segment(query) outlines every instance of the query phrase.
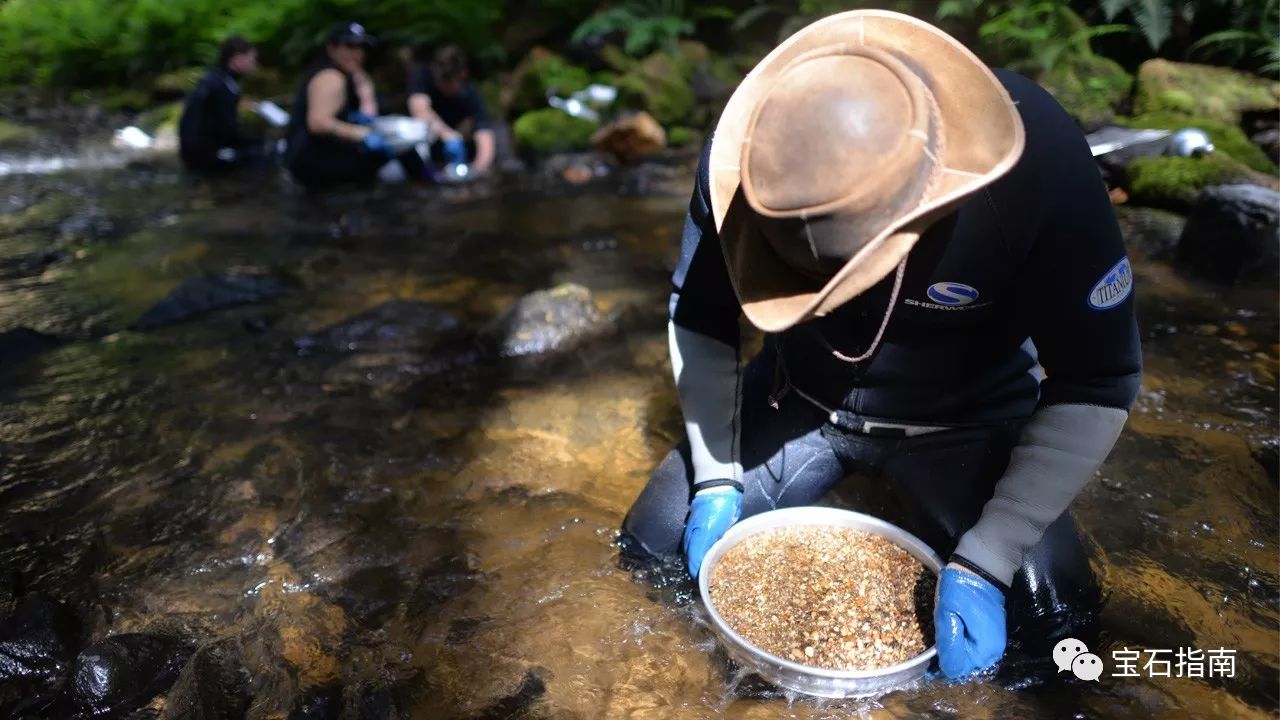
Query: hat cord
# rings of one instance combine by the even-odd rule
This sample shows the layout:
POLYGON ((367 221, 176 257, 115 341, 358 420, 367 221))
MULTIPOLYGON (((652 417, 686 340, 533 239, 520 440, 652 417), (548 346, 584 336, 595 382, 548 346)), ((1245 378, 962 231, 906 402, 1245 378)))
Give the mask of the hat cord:
POLYGON ((862 354, 856 357, 851 357, 843 354, 835 348, 819 333, 818 337, 822 342, 832 353, 834 357, 847 363, 854 364, 862 362, 871 357, 876 351, 883 338, 898 298, 905 274, 907 259, 905 255, 897 268, 895 279, 890 299, 881 323, 877 332, 869 348, 862 354))

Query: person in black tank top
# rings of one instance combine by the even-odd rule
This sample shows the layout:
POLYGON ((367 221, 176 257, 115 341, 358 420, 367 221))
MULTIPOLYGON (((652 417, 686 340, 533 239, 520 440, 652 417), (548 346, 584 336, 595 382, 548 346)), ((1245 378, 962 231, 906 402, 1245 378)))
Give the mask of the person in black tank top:
MULTIPOLYGON (((371 80, 363 67, 366 49, 375 41, 359 23, 342 23, 331 30, 326 41, 324 56, 304 77, 296 92, 290 124, 287 132, 288 144, 284 162, 294 178, 307 187, 318 188, 343 183, 375 180, 380 168, 395 157, 387 141, 369 126, 377 113, 377 105, 371 80)), ((399 158, 410 176, 422 175, 422 161, 411 150, 399 158)))

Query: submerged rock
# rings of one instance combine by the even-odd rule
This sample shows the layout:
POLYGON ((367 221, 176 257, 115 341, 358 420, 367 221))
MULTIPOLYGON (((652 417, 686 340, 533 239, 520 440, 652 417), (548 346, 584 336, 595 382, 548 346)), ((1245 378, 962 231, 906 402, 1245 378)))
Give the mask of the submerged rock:
POLYGON ((182 640, 172 636, 133 633, 108 637, 85 648, 76 659, 72 671, 66 699, 72 715, 78 717, 115 717, 124 715, 144 706, 153 698, 171 686, 191 653, 191 648, 182 640))
POLYGON ((1225 185, 1204 190, 1194 207, 1179 241, 1178 261, 1201 277, 1220 282, 1232 282, 1245 277, 1274 276, 1275 267, 1280 258, 1280 192, 1252 185, 1225 185))
POLYGON ((60 338, 20 326, 0 333, 0 368, 47 351, 61 344, 60 338))
POLYGON ((230 272, 218 274, 204 274, 191 277, 183 281, 164 299, 146 311, 131 327, 138 330, 147 330, 177 323, 205 312, 269 300, 279 295, 283 290, 280 284, 272 277, 262 274, 242 272, 230 272))
POLYGON ((1148 258, 1161 260, 1170 259, 1173 255, 1186 224, 1186 218, 1180 214, 1159 209, 1127 206, 1115 207, 1116 216, 1123 235, 1126 247, 1136 250, 1148 258))
POLYGON ((548 290, 538 291, 523 297, 499 317, 487 325, 482 332, 482 339, 502 357, 514 358, 570 351, 587 342, 612 333, 616 327, 614 320, 601 311, 594 301, 588 289, 576 284, 564 284, 548 290))
POLYGON ((68 607, 48 596, 33 594, 16 603, 11 612, 0 624, 0 715, 22 717, 25 704, 44 704, 52 697, 75 655, 81 632, 80 623, 68 607))
POLYGON ((237 720, 244 717, 251 700, 248 690, 248 673, 240 662, 230 641, 223 641, 206 645, 198 650, 184 668, 167 696, 164 709, 159 720, 237 720))
POLYGON ((331 327, 295 340, 295 345, 301 355, 324 351, 339 352, 390 352, 428 347, 443 334, 457 330, 461 324, 454 315, 430 303, 406 300, 393 300, 352 316, 331 327))

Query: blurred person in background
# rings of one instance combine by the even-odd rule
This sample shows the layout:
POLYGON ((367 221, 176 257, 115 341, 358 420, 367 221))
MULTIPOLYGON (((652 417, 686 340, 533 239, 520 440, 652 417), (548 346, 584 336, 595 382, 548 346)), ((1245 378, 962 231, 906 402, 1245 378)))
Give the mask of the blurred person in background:
POLYGON ((408 106, 411 116, 429 123, 437 140, 431 147, 431 161, 438 165, 468 163, 471 174, 482 174, 491 167, 495 156, 495 137, 483 98, 470 80, 469 66, 465 53, 457 45, 447 45, 436 50, 428 64, 416 72, 410 81, 408 106))
MULTIPOLYGON (((323 56, 304 76, 296 92, 287 137, 286 166, 297 181, 312 189, 348 182, 372 181, 377 178, 380 170, 397 156, 388 140, 372 127, 378 110, 373 82, 365 69, 366 51, 377 42, 358 22, 337 24, 327 35, 323 56)), ((410 150, 398 156, 407 176, 421 177, 424 165, 418 155, 410 150)))
POLYGON ((238 82, 244 76, 256 71, 258 63, 256 46, 240 35, 231 35, 221 44, 217 64, 206 72, 186 99, 179 124, 180 157, 186 167, 197 172, 212 173, 223 172, 265 157, 261 144, 245 139, 241 134, 238 121, 241 93, 238 82))

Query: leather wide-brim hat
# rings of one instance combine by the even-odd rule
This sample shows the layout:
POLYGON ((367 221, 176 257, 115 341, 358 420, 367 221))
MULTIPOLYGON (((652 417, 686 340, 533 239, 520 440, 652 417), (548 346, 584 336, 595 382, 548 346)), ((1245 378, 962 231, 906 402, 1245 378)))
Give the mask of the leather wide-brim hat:
POLYGON ((1023 152, 1024 130, 1012 99, 990 70, 958 41, 921 20, 888 11, 859 10, 833 15, 807 26, 778 46, 747 75, 727 103, 712 140, 709 168, 711 210, 744 315, 758 328, 773 333, 831 311, 878 283, 900 264, 928 225, 1009 170, 1023 152))

